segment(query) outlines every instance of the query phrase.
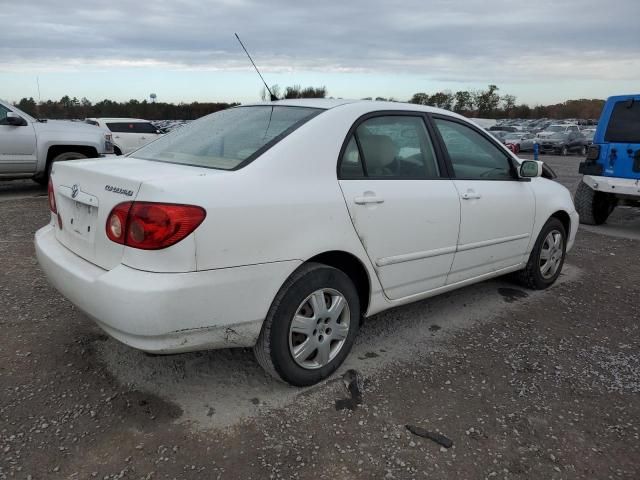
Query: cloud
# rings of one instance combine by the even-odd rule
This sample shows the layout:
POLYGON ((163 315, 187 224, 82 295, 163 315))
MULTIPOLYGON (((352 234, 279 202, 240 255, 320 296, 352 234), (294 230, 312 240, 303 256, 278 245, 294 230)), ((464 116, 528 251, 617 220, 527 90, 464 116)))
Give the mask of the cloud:
POLYGON ((304 2, 276 0, 266 3, 250 0, 197 1, 193 0, 158 0, 132 3, 128 0, 97 1, 44 0, 27 2, 0 0, 0 20, 3 26, 0 36, 0 73, 103 70, 117 68, 230 71, 247 71, 251 68, 232 34, 237 30, 265 73, 299 71, 344 73, 419 74, 436 81, 477 82, 496 81, 531 82, 535 75, 544 74, 546 78, 637 79, 640 75, 640 44, 637 29, 640 7, 638 0, 617 0, 613 13, 611 3, 598 0, 501 0, 490 2, 483 0, 410 0, 394 2, 371 0, 304 2))

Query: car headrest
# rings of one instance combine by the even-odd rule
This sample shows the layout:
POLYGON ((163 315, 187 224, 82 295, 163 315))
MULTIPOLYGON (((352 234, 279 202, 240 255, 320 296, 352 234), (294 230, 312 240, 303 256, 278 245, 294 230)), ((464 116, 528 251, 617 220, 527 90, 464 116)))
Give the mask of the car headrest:
POLYGON ((372 170, 381 169, 386 167, 394 162, 396 154, 396 148, 391 138, 385 135, 364 135, 359 138, 368 170, 372 170))

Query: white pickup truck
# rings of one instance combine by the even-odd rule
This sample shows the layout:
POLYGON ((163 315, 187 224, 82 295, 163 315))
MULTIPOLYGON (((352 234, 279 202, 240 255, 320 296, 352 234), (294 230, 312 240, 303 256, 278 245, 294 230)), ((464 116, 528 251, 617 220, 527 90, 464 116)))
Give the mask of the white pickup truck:
POLYGON ((54 162, 75 159, 100 157, 114 152, 112 134, 105 129, 82 122, 37 120, 9 103, 0 100, 0 179, 31 178, 41 184, 47 184, 51 166, 54 162))

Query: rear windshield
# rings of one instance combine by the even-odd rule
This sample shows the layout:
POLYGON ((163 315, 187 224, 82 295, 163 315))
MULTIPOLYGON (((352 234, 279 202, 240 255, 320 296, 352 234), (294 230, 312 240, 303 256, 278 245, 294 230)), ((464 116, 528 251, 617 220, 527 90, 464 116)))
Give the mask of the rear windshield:
POLYGON ((323 110, 312 108, 262 105, 256 106, 238 107, 214 113, 177 130, 138 150, 134 156, 138 158, 227 170, 241 167, 244 162, 248 162, 262 153, 307 121, 323 110))
POLYGON ((640 143, 640 101, 622 101, 616 103, 608 124, 605 136, 605 141, 616 143, 640 143))

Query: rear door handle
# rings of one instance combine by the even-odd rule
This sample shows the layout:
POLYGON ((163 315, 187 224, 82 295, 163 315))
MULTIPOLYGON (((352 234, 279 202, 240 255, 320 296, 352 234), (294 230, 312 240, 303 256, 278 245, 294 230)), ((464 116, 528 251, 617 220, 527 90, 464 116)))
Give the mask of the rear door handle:
POLYGON ((374 196, 360 196, 354 198, 354 203, 359 205, 372 204, 379 204, 384 203, 384 199, 380 197, 374 196))
POLYGON ((461 198, 467 200, 476 199, 480 199, 481 197, 481 195, 474 192, 466 192, 461 195, 461 198))

